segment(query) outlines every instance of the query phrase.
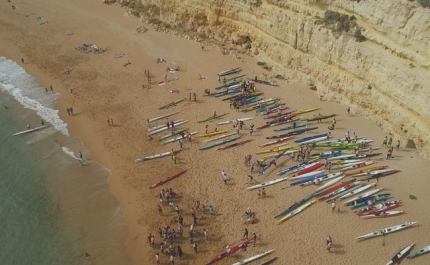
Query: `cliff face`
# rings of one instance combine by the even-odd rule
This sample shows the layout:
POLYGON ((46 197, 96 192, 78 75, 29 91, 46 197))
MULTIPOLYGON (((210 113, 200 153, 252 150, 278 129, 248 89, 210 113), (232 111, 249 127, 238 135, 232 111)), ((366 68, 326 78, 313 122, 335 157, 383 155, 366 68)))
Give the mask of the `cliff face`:
POLYGON ((390 132, 405 140, 413 140, 423 154, 430 154, 430 9, 422 7, 417 1, 395 0, 248 0, 142 0, 143 6, 154 5, 152 15, 162 21, 180 27, 197 30, 202 38, 206 36, 226 42, 246 45, 259 60, 268 63, 289 78, 314 83, 318 88, 318 93, 328 100, 334 100, 350 106, 353 111, 366 115, 390 132))

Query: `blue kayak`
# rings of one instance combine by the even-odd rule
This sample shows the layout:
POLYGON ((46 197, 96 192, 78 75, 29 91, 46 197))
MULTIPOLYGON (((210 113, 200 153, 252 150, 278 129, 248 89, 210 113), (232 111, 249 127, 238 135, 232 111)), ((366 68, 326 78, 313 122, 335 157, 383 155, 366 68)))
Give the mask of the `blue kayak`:
POLYGON ((287 168, 282 170, 277 173, 278 175, 282 175, 294 170, 305 165, 307 165, 315 162, 319 160, 308 160, 310 161, 303 162, 294 166, 287 168))
POLYGON ((325 134, 316 135, 308 137, 298 139, 294 141, 294 142, 298 143, 314 139, 322 137, 326 137, 327 135, 327 133, 323 133, 325 134))
POLYGON ((323 177, 327 175, 328 174, 323 173, 321 174, 320 174, 313 176, 301 179, 292 183, 290 183, 290 186, 294 186, 299 185, 306 182, 310 181, 314 181, 312 180, 323 177))
POLYGON ((289 130, 296 128, 304 127, 307 125, 305 124, 296 124, 295 128, 294 125, 286 127, 285 127, 278 129, 272 130, 275 132, 289 130))

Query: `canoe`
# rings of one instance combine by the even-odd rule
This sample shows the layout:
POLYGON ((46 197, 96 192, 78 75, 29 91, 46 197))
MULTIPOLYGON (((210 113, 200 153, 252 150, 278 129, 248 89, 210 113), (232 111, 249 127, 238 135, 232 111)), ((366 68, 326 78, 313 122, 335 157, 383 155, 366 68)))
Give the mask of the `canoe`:
POLYGON ((254 240, 252 239, 247 239, 247 240, 240 243, 231 247, 229 252, 226 251, 221 254, 216 256, 206 263, 206 265, 209 265, 214 263, 236 252, 244 245, 246 246, 248 244, 254 240))
POLYGON ((174 106, 179 103, 185 100, 185 98, 182 99, 178 100, 177 100, 167 104, 159 108, 160 110, 163 109, 168 108, 174 106))
POLYGON ((209 121, 215 119, 222 117, 230 113, 224 113, 222 114, 214 116, 211 116, 202 120, 198 121, 198 123, 201 123, 209 121))
POLYGON ((249 139, 247 140, 246 140, 232 144, 216 149, 219 150, 224 150, 238 146, 242 146, 247 143, 252 141, 255 139, 249 139))
MULTIPOLYGON (((353 209, 368 205, 369 203, 373 204, 378 201, 382 201, 387 199, 392 196, 391 195, 390 193, 384 193, 386 194, 375 195, 368 198, 364 200, 360 199, 360 202, 354 201, 352 206, 351 204, 351 209, 353 209)), ((359 211, 362 212, 366 210, 362 209, 359 211)))
POLYGON ((319 177, 315 176, 314 175, 312 180, 309 180, 300 184, 301 187, 307 186, 313 184, 318 185, 315 183, 318 183, 329 180, 332 180, 339 177, 340 176, 342 176, 341 172, 336 172, 338 173, 326 174, 321 174, 323 175, 319 177))
POLYGON ((250 190, 261 188, 268 186, 273 185, 286 180, 290 178, 288 177, 283 177, 285 178, 280 178, 273 180, 268 181, 252 186, 245 189, 250 190))
MULTIPOLYGON (((155 130, 154 130, 148 133, 147 135, 152 135, 168 130, 167 126, 165 126, 159 129, 155 130)), ((185 121, 178 122, 178 123, 174 125, 174 127, 184 124, 188 122, 187 120, 183 120, 185 121)), ((168 128, 171 129, 171 128, 172 127, 168 128)))
POLYGON ((280 217, 297 208, 310 199, 314 196, 314 193, 312 193, 305 196, 305 197, 295 202, 289 207, 285 209, 278 214, 274 217, 275 219, 280 217))
POLYGON ((293 116, 301 115, 302 114, 311 112, 321 109, 319 108, 313 108, 309 109, 303 110, 293 112, 292 115, 293 116))
POLYGON ((345 191, 349 190, 352 188, 357 187, 355 186, 360 185, 360 182, 358 181, 349 183, 346 185, 330 192, 324 195, 318 199, 318 201, 322 201, 330 198, 345 191))
MULTIPOLYGON (((143 157, 135 160, 134 162, 141 162, 156 159, 168 156, 172 154, 172 151, 167 151, 169 152, 165 152, 154 155, 143 157)), ((178 150, 173 151, 174 155, 175 154, 179 153, 183 151, 182 149, 178 150)))
POLYGON ((48 124, 47 124, 45 125, 39 126, 34 128, 19 132, 16 133, 11 136, 13 136, 20 135, 36 131, 46 128, 52 125, 48 124))
POLYGON ((160 186, 180 176, 186 172, 187 172, 187 169, 183 170, 163 180, 158 181, 158 182, 150 186, 149 185, 149 189, 152 189, 160 186))
POLYGON ((366 198, 382 190, 384 188, 377 188, 379 189, 375 189, 367 192, 361 195, 355 197, 343 203, 346 205, 350 205, 348 204, 355 202, 353 201, 357 201, 357 200, 366 198))
POLYGON ((272 130, 275 132, 283 131, 287 130, 291 130, 295 128, 298 128, 304 127, 307 125, 305 124, 296 124, 296 126, 295 127, 293 126, 283 127, 283 128, 272 130))
MULTIPOLYGON (((166 127, 167 129, 167 125, 165 124, 159 124, 161 125, 154 126, 147 129, 148 133, 149 132, 160 129, 166 127)), ((185 120, 182 119, 174 121, 173 120, 174 126, 177 126, 178 123, 183 121, 185 120)), ((169 123, 169 129, 170 127, 170 121, 169 123)))
POLYGON ((214 147, 230 142, 234 141, 240 138, 240 137, 241 136, 237 135, 235 136, 234 136, 230 138, 223 140, 221 140, 212 144, 199 148, 199 150, 207 150, 214 147))
POLYGON ((184 129, 179 129, 169 134, 162 136, 158 139, 160 141, 171 137, 179 134, 184 132, 188 130, 188 128, 182 128, 184 129))
POLYGON ((228 132, 228 130, 223 130, 221 131, 217 131, 209 133, 201 134, 199 134, 193 137, 197 138, 210 137, 215 135, 222 134, 228 132))
POLYGON ((316 117, 308 118, 303 118, 300 120, 305 121, 316 121, 322 119, 320 120, 325 119, 326 119, 337 116, 337 114, 330 114, 330 115, 314 116, 316 117))
POLYGON ((340 201, 341 200, 349 197, 362 192, 368 189, 377 185, 377 183, 370 183, 372 184, 367 184, 357 189, 351 191, 347 193, 342 195, 343 196, 339 196, 340 201))
POLYGON ((388 201, 381 203, 370 206, 368 206, 359 210, 354 211, 354 213, 358 214, 359 213, 367 211, 373 209, 381 209, 382 207, 399 203, 403 202, 400 200, 394 200, 392 201, 388 201))
POLYGON ((409 227, 417 223, 418 222, 406 222, 406 223, 393 226, 381 229, 364 235, 357 237, 358 240, 370 238, 378 236, 386 235, 386 234, 398 231, 409 227))
POLYGON ((264 150, 254 153, 257 154, 264 154, 268 153, 279 152, 287 150, 293 148, 292 146, 285 146, 281 147, 278 147, 266 150, 264 150))
POLYGON ((308 160, 310 161, 303 162, 285 169, 281 170, 276 174, 281 175, 288 173, 305 165, 312 164, 312 163, 316 163, 318 161, 316 160, 308 160))
POLYGON ((231 124, 235 122, 236 120, 244 122, 243 121, 253 120, 255 118, 251 117, 248 117, 250 118, 240 118, 238 119, 225 121, 217 123, 217 125, 222 125, 231 124))
POLYGON ((317 192, 321 190, 325 189, 333 185, 341 180, 345 177, 344 175, 340 175, 340 176, 333 179, 316 189, 315 193, 316 192, 317 192))
POLYGON ((350 179, 352 180, 345 181, 331 187, 326 188, 321 191, 317 191, 319 192, 315 194, 315 197, 323 196, 327 194, 331 193, 331 192, 343 187, 347 186, 347 185, 356 181, 356 179, 350 179))
POLYGON ((233 265, 241 265, 249 263, 265 256, 273 252, 275 250, 273 249, 266 251, 245 259, 241 261, 231 264, 233 265))
POLYGON ((421 249, 407 256, 408 259, 411 259, 430 252, 430 245, 429 245, 425 247, 424 247, 421 249))
POLYGON ((317 202, 317 200, 315 199, 312 200, 306 203, 294 210, 288 214, 277 220, 277 223, 280 224, 290 218, 298 214, 310 206, 317 202))
POLYGON ((181 111, 176 111, 178 112, 175 112, 164 115, 149 119, 146 120, 146 121, 148 124, 155 121, 165 118, 172 116, 179 113, 181 111))
POLYGON ((322 137, 327 138, 328 133, 323 133, 325 134, 320 134, 306 137, 302 138, 300 138, 294 141, 294 142, 299 143, 307 142, 305 141, 311 140, 322 137))
POLYGON ((371 218, 378 218, 389 217, 399 215, 403 213, 403 211, 383 211, 378 213, 372 214, 368 214, 360 217, 368 219, 371 218))
POLYGON ((262 145, 259 146, 262 147, 263 147, 279 143, 283 143, 282 142, 290 140, 294 138, 294 136, 291 136, 283 138, 277 140, 266 143, 262 145))
POLYGON ((209 142, 217 140, 231 136, 236 134, 236 132, 232 132, 232 133, 225 134, 216 136, 217 137, 211 137, 202 141, 203 142, 209 142))
MULTIPOLYGON (((266 139, 275 139, 282 138, 295 135, 298 135, 306 132, 306 129, 302 129, 294 131, 293 131, 286 134, 279 135, 266 137, 266 139)), ((312 128, 308 128, 307 131, 311 131, 319 128, 317 127, 310 127, 312 128)))
POLYGON ((399 264, 401 259, 403 258, 410 253, 410 251, 414 245, 415 244, 410 244, 412 245, 407 246, 401 250, 395 255, 394 256, 391 260, 386 263, 386 265, 397 264, 399 264))
POLYGON ((364 216, 368 215, 377 214, 377 213, 387 211, 398 207, 402 205, 402 202, 398 202, 400 203, 397 203, 389 205, 385 205, 380 208, 376 209, 372 209, 367 211, 361 212, 356 215, 360 216, 364 216))
MULTIPOLYGON (((166 141, 162 143, 163 145, 171 143, 182 140, 182 139, 186 139, 181 136, 178 137, 173 139, 171 139, 166 141)), ((191 132, 190 135, 194 135, 198 132, 191 132)))

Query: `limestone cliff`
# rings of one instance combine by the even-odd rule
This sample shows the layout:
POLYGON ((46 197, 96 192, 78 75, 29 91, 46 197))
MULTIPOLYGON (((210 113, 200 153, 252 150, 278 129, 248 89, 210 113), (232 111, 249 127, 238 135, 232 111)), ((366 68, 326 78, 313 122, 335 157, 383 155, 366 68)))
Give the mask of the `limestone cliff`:
POLYGON ((430 154, 430 27, 430 9, 425 8, 425 0, 414 1, 401 0, 212 0, 142 0, 142 4, 136 3, 146 8, 142 12, 152 17, 152 21, 176 29, 195 30, 201 39, 208 37, 228 43, 233 43, 247 49, 261 61, 267 62, 277 71, 292 79, 310 82, 316 85, 319 93, 329 100, 334 100, 352 106, 352 110, 367 116, 382 126, 389 132, 406 140, 413 140, 423 154, 430 154))

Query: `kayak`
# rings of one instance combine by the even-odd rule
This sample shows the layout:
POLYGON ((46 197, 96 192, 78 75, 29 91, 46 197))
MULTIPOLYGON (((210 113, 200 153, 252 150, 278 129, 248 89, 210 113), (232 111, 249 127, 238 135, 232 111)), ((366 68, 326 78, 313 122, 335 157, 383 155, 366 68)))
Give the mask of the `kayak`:
MULTIPOLYGON (((289 155, 293 153, 295 153, 299 151, 298 149, 290 149, 292 150, 288 150, 282 153, 281 152, 282 156, 289 155)), ((265 159, 275 157, 279 154, 277 153, 271 153, 273 154, 265 155, 264 157, 265 159)))
POLYGON ((370 176, 377 175, 375 174, 385 173, 393 171, 397 171, 396 170, 388 168, 380 170, 376 170, 367 172, 359 173, 361 174, 352 175, 353 177, 370 176))
POLYGON ((160 141, 171 137, 179 134, 184 132, 188 130, 188 128, 183 128, 185 129, 180 129, 173 132, 169 134, 163 136, 158 139, 160 141))
POLYGON ((346 185, 330 192, 324 195, 318 199, 318 201, 322 201, 330 198, 334 196, 350 189, 357 186, 358 185, 360 185, 360 183, 358 180, 357 182, 353 182, 349 183, 346 185))
POLYGON ((318 161, 316 160, 308 160, 310 161, 303 162, 291 167, 287 168, 283 170, 281 170, 276 174, 281 175, 288 173, 305 165, 312 164, 312 163, 316 163, 318 161))
POLYGON ((406 222, 406 223, 393 226, 385 228, 357 237, 358 240, 363 239, 371 238, 373 237, 385 235, 389 233, 395 232, 409 227, 417 223, 418 222, 406 222))
POLYGON ((277 220, 277 223, 280 224, 290 218, 298 214, 310 206, 317 202, 317 200, 315 199, 312 200, 304 204, 291 212, 283 217, 277 220))
POLYGON ((343 160, 331 161, 332 165, 335 166, 340 165, 344 165, 363 162, 365 161, 361 159, 350 159, 348 160, 343 160))
MULTIPOLYGON (((149 132, 160 129, 168 126, 165 124, 159 124, 161 125, 154 126, 147 129, 148 133, 149 132)), ((174 121, 173 122, 175 127, 179 122, 185 121, 182 119, 174 121)), ((170 127, 170 122, 169 124, 169 129, 170 127)))
POLYGON ((343 203, 346 205, 350 205, 348 204, 355 202, 353 201, 357 201, 357 200, 366 198, 382 190, 382 188, 377 188, 379 189, 375 189, 367 192, 361 195, 355 197, 343 203))
POLYGON ((305 164, 301 166, 297 167, 294 169, 288 172, 288 173, 292 174, 290 173, 296 173, 304 169, 311 167, 315 165, 320 164, 319 162, 315 161, 314 161, 311 163, 305 164))
POLYGON ((168 108, 172 106, 174 106, 179 103, 185 100, 185 98, 181 99, 176 101, 174 101, 163 106, 159 108, 160 110, 163 109, 168 108))
POLYGON ((275 139, 282 138, 290 136, 297 135, 304 133, 308 131, 312 131, 313 130, 318 129, 318 127, 312 127, 307 129, 302 129, 290 132, 286 134, 273 136, 266 137, 266 139, 275 139))
POLYGON ((201 123, 209 121, 215 119, 222 117, 230 113, 224 113, 222 114, 214 116, 211 116, 202 120, 198 121, 198 123, 201 123))
POLYGON ((293 176, 296 180, 296 177, 304 174, 312 172, 324 166, 322 163, 315 163, 317 164, 307 167, 306 167, 294 174, 293 176))
POLYGON ((302 114, 311 112, 321 109, 319 108, 312 108, 310 109, 302 110, 300 111, 296 111, 292 113, 292 116, 296 116, 302 114))
MULTIPOLYGON (((178 137, 173 139, 171 139, 166 141, 162 143, 163 145, 171 143, 182 140, 182 139, 186 139, 181 136, 178 137)), ((190 135, 193 135, 197 133, 198 132, 191 132, 190 135)))
POLYGON ((215 135, 222 134, 228 132, 228 130, 223 130, 221 131, 217 131, 209 133, 201 134, 199 134, 193 137, 197 138, 210 137, 215 135))
MULTIPOLYGON (((368 172, 375 170, 379 170, 387 167, 389 166, 375 166, 370 168, 352 171, 343 173, 347 176, 349 176, 361 173, 368 172)), ((367 163, 372 161, 369 161, 364 163, 356 165, 358 167, 364 167, 370 164, 369 163, 367 163)), ((373 161, 371 162, 373 163, 373 161)))
POLYGON ((274 100, 262 103, 261 102, 259 106, 257 101, 257 103, 252 103, 257 105, 250 107, 248 107, 246 108, 241 110, 241 112, 247 112, 251 111, 264 107, 276 104, 278 103, 279 99, 276 99, 274 100))
MULTIPOLYGON (((317 175, 311 176, 304 178, 298 180, 291 183, 290 182, 290 186, 293 186, 300 185, 307 182, 312 182, 316 179, 322 179, 322 178, 327 176, 327 174, 323 174, 319 173, 317 175)), ((322 172, 324 171, 319 171, 322 172)))
POLYGON ((402 202, 398 202, 400 203, 397 203, 389 205, 385 205, 378 209, 372 209, 368 211, 358 213, 358 216, 364 216, 374 214, 378 214, 376 213, 382 212, 396 208, 402 205, 402 202))
POLYGON ((146 120, 146 121, 148 124, 155 121, 165 118, 172 116, 179 113, 181 111, 176 111, 178 112, 175 112, 164 115, 149 119, 146 120))
POLYGON ((286 152, 288 151, 285 151, 281 153, 278 153, 276 157, 273 159, 259 171, 257 175, 260 176, 261 176, 267 173, 267 169, 273 165, 275 165, 276 168, 276 161, 286 152))
POLYGON ((235 76, 231 77, 226 79, 226 81, 235 80, 233 79, 241 78, 245 76, 245 74, 237 76, 235 76))
POLYGON ((217 97, 221 97, 231 94, 240 92, 241 90, 237 88, 227 88, 227 89, 221 92, 220 92, 216 95, 214 96, 217 97))
POLYGON ((275 83, 263 80, 256 79, 246 78, 252 81, 257 83, 262 84, 273 86, 279 86, 275 83))
POLYGON ((268 265, 275 261, 277 258, 278 257, 273 257, 275 258, 272 258, 258 265, 268 265))
POLYGON ((287 106, 284 107, 276 107, 272 109, 264 111, 261 111, 257 114, 260 116, 262 116, 269 115, 278 111, 282 111, 290 108, 287 106))
MULTIPOLYGON (((159 129, 155 130, 154 130, 148 133, 147 135, 151 135, 159 133, 167 130, 173 128, 171 127, 167 128, 167 126, 165 126, 159 129)), ((174 127, 181 125, 188 122, 189 121, 186 120, 179 122, 175 124, 174 123, 174 127)))
POLYGON ((314 196, 314 193, 312 193, 310 194, 305 196, 305 197, 298 201, 293 203, 294 204, 285 209, 273 218, 275 218, 275 219, 280 217, 297 208, 314 196))
MULTIPOLYGON (((135 160, 134 162, 141 162, 156 159, 168 156, 172 154, 172 150, 167 152, 165 152, 154 155, 143 157, 135 160)), ((173 152, 175 154, 179 153, 183 151, 182 149, 174 151, 173 152)))
POLYGON ((186 172, 187 172, 187 169, 183 170, 163 180, 161 180, 158 182, 150 186, 149 185, 149 189, 152 189, 162 185, 180 176, 186 172))
POLYGON ((238 146, 242 146, 247 143, 252 141, 255 139, 247 139, 249 140, 245 140, 237 143, 231 144, 217 149, 220 150, 224 150, 238 146))
POLYGON ((255 118, 251 117, 249 118, 241 118, 234 120, 230 120, 217 123, 217 125, 222 125, 234 123, 236 121, 243 121, 241 122, 245 121, 252 120, 255 118))
POLYGON ((236 132, 232 132, 232 133, 225 134, 214 137, 211 137, 202 141, 203 142, 209 142, 221 139, 227 137, 231 136, 236 134, 236 132))
POLYGON ((241 136, 238 135, 234 136, 230 138, 223 140, 221 140, 212 144, 199 148, 199 150, 206 150, 223 144, 234 141, 240 138, 240 137, 241 136))
POLYGON ((218 76, 224 76, 236 73, 242 71, 241 67, 235 67, 237 68, 233 68, 229 70, 223 71, 218 73, 218 76))
POLYGON ((337 114, 330 114, 332 115, 327 115, 317 116, 310 118, 304 118, 300 120, 304 121, 315 121, 329 118, 337 116, 337 114))
POLYGON ((327 139, 327 135, 329 134, 325 133, 323 134, 315 135, 302 138, 300 138, 294 141, 294 142, 298 143, 302 143, 308 141, 308 140, 312 140, 318 138, 325 137, 323 138, 327 139))
POLYGON ((360 217, 368 219, 369 218, 374 218, 389 217, 399 215, 403 213, 403 211, 383 211, 378 213, 372 214, 370 214, 362 216, 360 217))
POLYGON ((298 119, 291 119, 283 118, 279 120, 274 120, 270 121, 265 124, 256 128, 259 130, 263 130, 262 129, 271 127, 276 126, 283 124, 295 122, 298 119))
POLYGON ((263 147, 275 144, 285 142, 283 141, 287 141, 294 138, 293 136, 289 136, 289 137, 282 138, 277 140, 266 143, 262 145, 259 146, 262 147, 263 147))
POLYGON ((283 177, 285 178, 280 178, 273 180, 264 182, 250 187, 246 188, 247 190, 251 190, 264 187, 271 185, 276 184, 278 183, 286 180, 290 178, 286 177, 283 177))
POLYGON ((39 126, 31 129, 27 129, 27 130, 16 133, 11 136, 14 136, 24 134, 40 130, 41 129, 47 128, 47 127, 51 126, 50 124, 46 124, 46 125, 39 126))
POLYGON ((351 169, 355 167, 362 167, 364 166, 366 162, 372 162, 368 165, 373 164, 373 161, 368 161, 358 160, 357 162, 353 162, 341 164, 333 165, 331 166, 331 170, 341 169, 346 170, 351 169))
POLYGON ((282 103, 282 104, 261 108, 257 110, 256 111, 256 115, 260 115, 260 113, 262 113, 272 110, 276 110, 283 107, 285 104, 286 103, 282 103))
MULTIPOLYGON (((353 203, 355 204, 351 205, 351 209, 353 209, 368 205, 369 204, 374 204, 375 202, 384 200, 388 199, 391 195, 390 193, 387 193, 383 194, 372 196, 364 200, 365 199, 360 199, 360 202, 354 201, 353 203)), ((367 210, 362 209, 358 212, 362 212, 367 211, 367 210)))
POLYGON ((362 192, 372 187, 377 185, 377 183, 370 183, 372 184, 367 184, 357 189, 353 190, 348 193, 344 194, 341 196, 339 196, 340 201, 341 200, 354 195, 362 192))
POLYGON ((314 146, 317 147, 322 147, 339 148, 351 148, 360 147, 368 143, 370 143, 370 139, 369 142, 359 143, 319 143, 314 146))
MULTIPOLYGON (((316 176, 317 177, 321 177, 318 175, 320 175, 324 173, 324 170, 318 170, 310 172, 297 176, 293 176, 290 180, 294 181, 297 180, 309 179, 310 180, 311 176, 314 180, 316 176)), ((340 172, 339 175, 341 174, 340 172)))
POLYGON ((301 183, 300 185, 301 187, 306 186, 313 184, 317 185, 321 182, 329 180, 331 180, 340 176, 342 176, 341 172, 336 172, 338 173, 326 174, 321 174, 321 176, 317 175, 318 176, 313 176, 313 178, 301 183))
POLYGON ((228 83, 222 85, 215 88, 215 90, 218 90, 228 87, 238 84, 242 81, 241 80, 238 80, 228 83))
POLYGON ((307 125, 305 124, 296 124, 296 126, 292 125, 292 126, 285 127, 278 129, 272 130, 275 132, 283 131, 287 130, 291 130, 291 129, 304 127, 307 125))
POLYGON ((243 95, 242 93, 238 93, 238 94, 222 99, 222 101, 226 101, 235 102, 240 101, 244 99, 247 100, 247 99, 251 99, 256 98, 265 93, 259 93, 247 95, 243 95))
POLYGON ((245 259, 241 261, 231 264, 233 265, 241 265, 249 263, 265 256, 273 252, 275 250, 273 249, 266 251, 245 259))
POLYGON ((317 188, 315 192, 317 192, 333 185, 341 180, 345 177, 344 175, 340 175, 340 176, 335 178, 331 180, 325 184, 318 188, 317 188))
POLYGON ((347 185, 356 181, 356 179, 352 179, 344 182, 342 182, 336 185, 325 189, 315 194, 315 197, 323 196, 332 192, 340 188, 347 186, 347 185))
POLYGON ((263 154, 277 152, 283 151, 293 148, 292 146, 284 146, 282 147, 278 147, 266 150, 264 150, 254 153, 257 154, 263 154))
POLYGON ((373 209, 380 209, 385 206, 396 204, 401 202, 401 200, 395 200, 391 201, 385 202, 371 206, 368 206, 362 209, 354 211, 354 213, 358 214, 359 213, 367 211, 373 209))
MULTIPOLYGON (((284 113, 280 112, 280 108, 278 108, 278 112, 276 113, 263 118, 263 119, 267 120, 265 119, 275 119, 277 120, 284 119, 285 116, 287 116, 293 112, 294 112, 294 110, 292 111, 286 112, 284 113)), ((290 107, 283 107, 283 109, 287 109, 290 107)))
POLYGON ((370 180, 375 178, 378 179, 382 177, 383 177, 394 174, 400 172, 400 170, 392 170, 392 171, 380 173, 376 174, 364 179, 365 180, 370 180))
POLYGON ((427 246, 407 256, 408 259, 414 258, 424 254, 430 252, 430 245, 428 246, 427 246))
POLYGON ((214 263, 236 252, 243 246, 245 246, 254 240, 252 239, 247 239, 247 240, 240 243, 231 247, 230 246, 229 252, 226 251, 221 254, 216 256, 206 263, 206 265, 209 265, 214 263))
POLYGON ((410 251, 414 245, 415 244, 412 244, 408 246, 399 251, 391 260, 386 263, 386 265, 397 264, 395 263, 399 264, 401 259, 403 258, 410 253, 410 251))

